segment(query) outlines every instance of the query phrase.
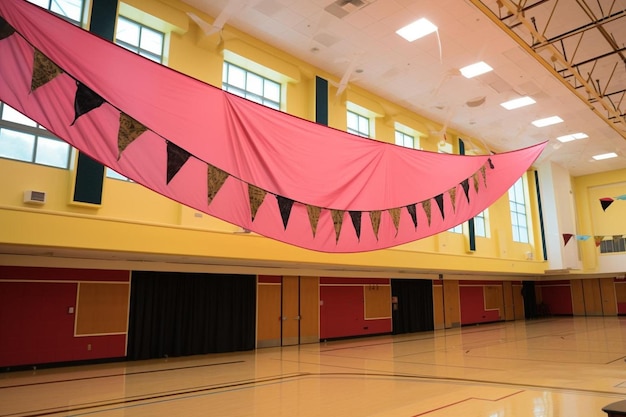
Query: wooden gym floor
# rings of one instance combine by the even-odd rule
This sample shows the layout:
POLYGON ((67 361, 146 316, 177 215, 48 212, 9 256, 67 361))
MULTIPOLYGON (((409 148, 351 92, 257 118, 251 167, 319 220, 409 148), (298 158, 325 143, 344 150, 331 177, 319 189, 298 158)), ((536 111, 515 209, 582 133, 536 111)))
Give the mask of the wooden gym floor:
POLYGON ((606 416, 601 407, 626 398, 626 317, 563 317, 537 320, 499 323, 407 335, 373 337, 244 352, 4 373, 0 374, 0 416, 276 416, 429 416, 497 417, 606 416))

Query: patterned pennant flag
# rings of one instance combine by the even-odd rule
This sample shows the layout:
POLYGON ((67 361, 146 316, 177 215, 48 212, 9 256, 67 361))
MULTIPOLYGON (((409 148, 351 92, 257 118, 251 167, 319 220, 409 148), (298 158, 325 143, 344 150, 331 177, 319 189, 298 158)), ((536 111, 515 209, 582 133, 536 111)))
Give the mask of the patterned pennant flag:
POLYGON ((251 219, 253 222, 260 206, 263 202, 267 192, 264 190, 251 184, 248 184, 248 190, 249 198, 251 213, 251 219))
POLYGON ((594 236, 595 246, 598 247, 602 244, 601 243, 604 238, 604 236, 594 236))
POLYGON ((77 82, 77 90, 75 96, 74 107, 75 113, 75 117, 71 125, 73 125, 79 117, 97 108, 103 104, 105 100, 82 83, 77 82))
POLYGON ((422 202, 422 206, 426 214, 429 227, 431 224, 431 204, 430 200, 427 200, 422 202))
POLYGON ((56 64, 38 50, 35 49, 34 56, 33 71, 31 81, 31 92, 51 81, 63 72, 56 64))
POLYGON ((474 187, 476 194, 479 190, 479 183, 478 172, 477 172, 472 175, 474 186, 474 187))
POLYGON ((1 17, 0 18, 0 40, 7 38, 12 35, 15 31, 13 27, 5 20, 1 17))
POLYGON ((415 229, 417 228, 417 217, 416 204, 412 204, 407 206, 406 205, 407 210, 409 213, 412 219, 415 229))
POLYGON ((567 244, 574 235, 573 234, 565 233, 564 235, 563 233, 564 245, 565 247, 567 244))
POLYGON ((276 196, 279 208, 285 231, 287 226, 292 208, 294 203, 294 200, 278 195, 276 196))
POLYGON ((455 212, 456 196, 456 187, 452 188, 448 191, 451 201, 452 206, 453 208, 453 212, 455 212))
POLYGON ((315 237, 316 233, 316 229, 318 224, 321 212, 321 208, 319 207, 314 206, 310 205, 306 206, 310 224, 312 229, 313 237, 315 237))
POLYGON ((120 113, 120 123, 118 133, 118 159, 120 158, 124 150, 136 139, 143 133, 148 130, 147 127, 124 113, 120 113))
POLYGON ((444 208, 444 199, 443 194, 440 194, 434 197, 438 206, 443 219, 445 219, 444 208))
POLYGON ((469 197, 469 179, 465 179, 465 180, 461 182, 461 184, 468 202, 468 204, 470 200, 469 197))
POLYGON ((341 232, 344 214, 344 210, 331 210, 332 220, 333 218, 334 227, 336 235, 336 241, 337 243, 341 232))
POLYGON ((358 240, 360 241, 361 228, 361 224, 362 212, 360 211, 349 211, 349 214, 351 218, 353 226, 354 226, 358 240))
POLYGON ((369 213, 371 224, 377 240, 378 240, 378 235, 381 217, 381 213, 382 213, 380 210, 370 211, 369 213))
POLYGON ((486 169, 487 168, 483 165, 480 170, 481 174, 482 174, 483 182, 485 189, 487 186, 486 169))
POLYGON ((601 198, 600 201, 603 211, 607 211, 605 210, 615 201, 611 198, 601 198))
POLYGON ((401 213, 401 209, 399 208, 391 208, 393 209, 388 209, 388 211, 391 216, 394 225, 396 230, 396 235, 397 235, 399 228, 400 217, 401 213))
POLYGON ((222 170, 216 167, 209 164, 208 166, 207 179, 208 188, 207 189, 208 204, 210 205, 212 201, 215 197, 217 193, 223 185, 226 180, 229 176, 229 174, 222 170))
POLYGON ((166 183, 168 184, 181 168, 187 161, 191 155, 191 154, 178 146, 171 142, 167 141, 167 176, 166 183))

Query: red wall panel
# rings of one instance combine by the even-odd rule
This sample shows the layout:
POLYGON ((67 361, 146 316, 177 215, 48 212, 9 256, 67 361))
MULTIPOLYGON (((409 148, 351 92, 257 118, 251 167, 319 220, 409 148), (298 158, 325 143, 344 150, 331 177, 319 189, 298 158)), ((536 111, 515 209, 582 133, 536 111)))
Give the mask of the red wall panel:
MULTIPOLYGON (((460 295, 461 325, 489 322, 493 322, 501 320, 499 310, 485 310, 485 305, 483 285, 479 284, 475 286, 469 286, 459 285, 460 295)), ((490 283, 489 285, 494 285, 494 283, 490 283)))
POLYGON ((352 285, 326 286, 322 285, 320 288, 320 339, 324 339, 362 335, 388 333, 392 331, 392 324, 391 319, 385 319, 365 320, 364 315, 364 297, 362 285, 352 285))
POLYGON ((573 311, 571 289, 569 283, 551 283, 547 284, 543 284, 539 285, 541 292, 541 299, 544 304, 548 306, 549 312, 550 314, 565 315, 573 315, 573 311))

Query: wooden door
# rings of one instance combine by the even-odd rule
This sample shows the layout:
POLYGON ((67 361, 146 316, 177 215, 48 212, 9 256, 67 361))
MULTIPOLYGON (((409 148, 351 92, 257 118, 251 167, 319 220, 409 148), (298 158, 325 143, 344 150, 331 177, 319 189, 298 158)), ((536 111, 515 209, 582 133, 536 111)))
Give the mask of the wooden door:
POLYGON ((260 278, 257 287, 257 348, 281 346, 281 286, 280 281, 276 282, 263 282, 260 278))
POLYGON ((461 322, 460 307, 460 299, 459 280, 443 280, 443 287, 444 315, 445 328, 460 327, 461 322))
POLYGON ((282 345, 286 346, 299 344, 300 334, 300 315, 299 296, 300 292, 299 283, 299 277, 295 276, 283 276, 282 283, 282 345))
POLYGON ((311 343, 315 343, 319 342, 319 277, 300 277, 300 290, 299 294, 300 310, 300 344, 311 343))

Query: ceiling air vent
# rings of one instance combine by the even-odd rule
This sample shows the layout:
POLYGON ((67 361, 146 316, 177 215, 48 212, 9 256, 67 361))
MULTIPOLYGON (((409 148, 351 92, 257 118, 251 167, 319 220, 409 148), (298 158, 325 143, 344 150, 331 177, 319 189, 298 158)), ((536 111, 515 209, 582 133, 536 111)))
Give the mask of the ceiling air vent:
POLYGON ((329 13, 341 19, 342 18, 361 9, 370 4, 376 0, 337 0, 324 8, 329 13))
POLYGON ((44 204, 46 201, 46 193, 41 191, 27 190, 25 191, 24 192, 24 203, 37 204, 44 204))

